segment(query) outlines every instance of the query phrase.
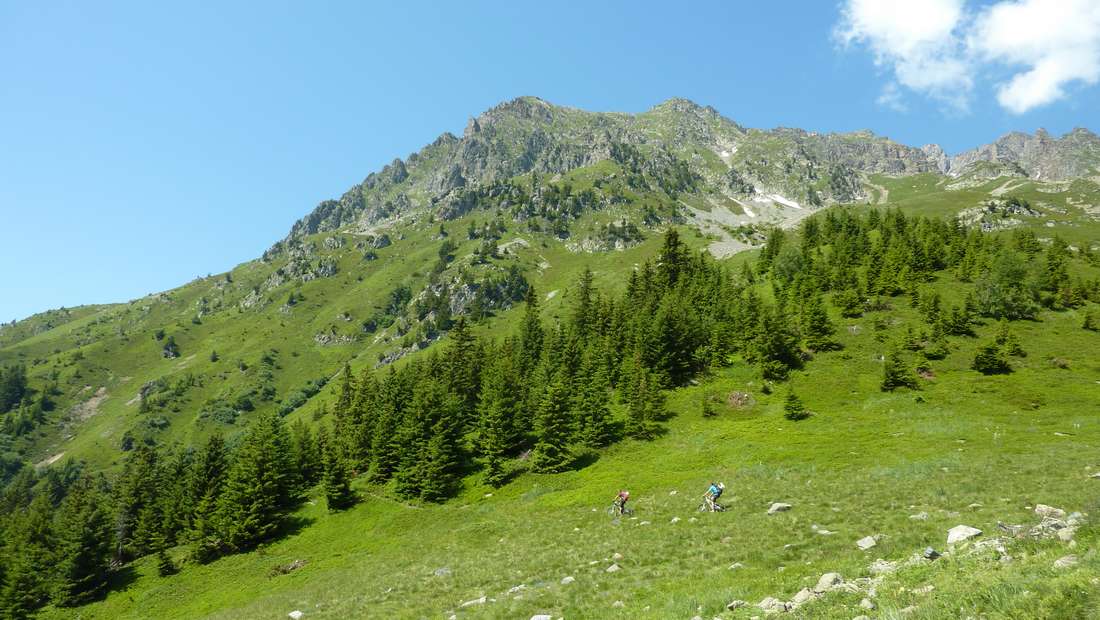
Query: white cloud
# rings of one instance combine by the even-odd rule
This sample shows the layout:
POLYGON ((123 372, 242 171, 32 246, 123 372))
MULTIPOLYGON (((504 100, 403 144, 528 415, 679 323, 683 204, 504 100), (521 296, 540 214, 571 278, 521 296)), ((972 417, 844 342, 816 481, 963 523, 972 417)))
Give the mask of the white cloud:
POLYGON ((1006 81, 995 84, 999 104, 1017 115, 1064 97, 1067 85, 1076 81, 1091 85, 1100 81, 1100 0, 1001 0, 978 11, 969 11, 965 0, 922 0, 918 2, 895 2, 891 0, 845 0, 835 36, 846 45, 863 44, 871 51, 878 66, 890 69, 893 75, 877 102, 899 110, 905 108, 899 85, 940 101, 959 111, 967 109, 977 79, 989 65, 1006 66, 1016 72, 1006 81))
POLYGON ((997 87, 997 102, 1012 112, 1019 114, 1062 98, 1069 83, 1079 81, 1091 85, 1100 80, 1100 3, 1095 0, 1021 0, 1001 2, 990 7, 978 17, 970 37, 970 45, 983 60, 1028 67, 997 87))
MULTIPOLYGON (((888 0, 849 0, 842 10, 842 20, 836 31, 837 37, 846 44, 865 43, 874 54, 876 65, 891 67, 897 82, 910 89, 928 94, 959 109, 964 109, 973 83, 963 55, 962 42, 955 32, 964 19, 963 0, 923 0, 919 2, 892 2, 888 0)), ((900 93, 892 98, 900 103, 900 93)))
POLYGON ((896 82, 889 82, 883 89, 876 101, 878 104, 898 112, 908 112, 908 107, 903 98, 900 88, 896 82))

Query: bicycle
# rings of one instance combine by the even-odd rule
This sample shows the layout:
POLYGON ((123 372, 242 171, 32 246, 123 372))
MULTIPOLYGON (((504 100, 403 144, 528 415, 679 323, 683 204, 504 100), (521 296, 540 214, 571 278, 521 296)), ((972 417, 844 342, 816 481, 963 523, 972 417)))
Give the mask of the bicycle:
POLYGON ((634 510, 629 507, 621 507, 617 502, 613 502, 607 509, 607 515, 612 517, 621 516, 633 516, 634 510))
POLYGON ((698 508, 698 512, 724 512, 726 507, 716 502, 708 496, 704 496, 703 501, 698 508))

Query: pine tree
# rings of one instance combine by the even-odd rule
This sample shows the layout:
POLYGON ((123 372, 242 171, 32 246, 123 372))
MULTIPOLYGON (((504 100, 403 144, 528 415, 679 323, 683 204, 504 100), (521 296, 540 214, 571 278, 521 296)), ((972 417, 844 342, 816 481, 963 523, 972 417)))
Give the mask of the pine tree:
POLYGON ((536 421, 536 441, 531 457, 532 470, 539 473, 552 473, 564 470, 571 461, 572 457, 567 446, 569 431, 569 398, 564 370, 559 370, 547 385, 540 400, 536 421))
POLYGON ((458 396, 459 416, 463 425, 472 424, 475 416, 479 392, 482 352, 476 339, 470 331, 464 318, 460 317, 450 332, 451 342, 446 351, 448 387, 450 393, 458 396))
POLYGON ((156 555, 158 575, 161 577, 168 577, 179 571, 177 567, 169 555, 166 548, 161 548, 156 555))
POLYGON ((59 605, 66 606, 83 604, 100 595, 106 586, 112 551, 112 536, 107 498, 103 492, 106 482, 85 474, 71 486, 56 515, 56 580, 52 599, 59 605))
POLYGON ((318 442, 321 451, 323 464, 322 483, 325 492, 327 508, 330 512, 344 509, 352 505, 355 501, 355 497, 350 485, 350 478, 347 463, 342 452, 337 447, 323 428, 318 432, 318 442))
POLYGON ((897 346, 891 346, 884 357, 883 379, 881 385, 882 391, 892 391, 900 387, 917 388, 916 377, 913 370, 907 365, 897 346))
POLYGON ((5 618, 17 619, 30 617, 32 613, 46 602, 50 588, 49 577, 52 573, 56 557, 54 532, 51 521, 52 504, 46 494, 38 493, 26 511, 16 515, 6 529, 5 536, 7 544, 4 555, 6 559, 3 584, 0 588, 0 608, 5 618))
POLYGON ((575 291, 576 297, 573 303, 572 326, 582 340, 587 338, 594 326, 594 289, 593 285, 594 275, 587 266, 582 274, 575 291))
POLYGON ((796 394, 793 388, 790 388, 786 396, 784 406, 784 417, 789 420, 794 421, 802 420, 810 416, 801 400, 796 394))
POLYGON ((193 546, 192 552, 196 560, 203 563, 211 561, 223 550, 218 511, 219 500, 224 490, 229 458, 221 435, 212 435, 197 456, 192 466, 188 481, 191 516, 186 538, 193 546))
POLYGON ((1003 351, 1009 355, 1017 357, 1026 357, 1026 351, 1024 351, 1017 337, 1011 331, 1007 320, 1002 319, 999 324, 997 333, 995 337, 995 342, 1003 351))
POLYGON ((288 438, 281 419, 272 412, 262 416, 255 421, 234 455, 233 461, 219 505, 223 541, 232 549, 241 550, 250 548, 273 535, 280 523, 283 513, 292 505, 294 484, 288 438))
POLYGON ((142 445, 131 451, 116 486, 116 508, 115 539, 117 543, 116 559, 124 560, 140 556, 149 551, 152 541, 159 532, 161 521, 159 516, 158 495, 159 465, 157 453, 150 447, 142 445))
POLYGON ((525 304, 526 308, 520 333, 519 347, 520 361, 518 369, 520 376, 529 377, 541 360, 543 352, 544 332, 541 321, 538 297, 534 286, 529 287, 525 296, 525 304))
POLYGON ((578 426, 577 436, 581 444, 587 447, 596 448, 606 446, 613 438, 613 430, 610 410, 608 404, 610 389, 606 369, 592 352, 585 356, 580 375, 579 388, 574 396, 574 412, 573 417, 578 426))
POLYGON ((800 317, 800 330, 803 342, 811 351, 824 351, 836 348, 836 343, 832 337, 835 332, 835 328, 829 318, 820 294, 810 294, 804 301, 800 317))
POLYGON ((301 492, 316 484, 320 480, 322 471, 322 454, 310 428, 304 420, 299 419, 291 425, 290 431, 293 467, 297 471, 301 486, 301 492))
POLYGON ((425 501, 439 502, 452 495, 460 477, 459 466, 461 462, 461 404, 454 396, 446 399, 441 409, 437 411, 437 417, 431 429, 431 436, 425 448, 422 470, 424 477, 419 497, 425 501))
POLYGON ((478 420, 478 451, 486 459, 485 481, 492 486, 500 486, 506 479, 506 474, 503 468, 504 459, 517 443, 517 430, 515 426, 515 418, 519 400, 514 386, 518 383, 515 373, 513 356, 506 346, 490 364, 482 378, 482 386, 478 420))
POLYGON ((761 313, 759 323, 755 331, 755 338, 748 352, 749 358, 758 365, 765 380, 785 380, 790 370, 802 366, 796 338, 784 313, 777 306, 761 313))
POLYGON ((1084 316, 1082 322, 1082 328, 1089 331, 1096 331, 1100 330, 1100 317, 1096 311, 1090 308, 1084 312, 1084 316))
POLYGON ((628 402, 628 416, 625 429, 627 435, 636 439, 651 439, 656 436, 658 429, 657 421, 663 416, 664 404, 659 382, 652 372, 643 367, 636 370, 634 384, 628 402))
POLYGON ((981 346, 978 348, 971 368, 986 375, 1011 373, 1012 369, 1008 359, 1003 349, 994 341, 981 346))

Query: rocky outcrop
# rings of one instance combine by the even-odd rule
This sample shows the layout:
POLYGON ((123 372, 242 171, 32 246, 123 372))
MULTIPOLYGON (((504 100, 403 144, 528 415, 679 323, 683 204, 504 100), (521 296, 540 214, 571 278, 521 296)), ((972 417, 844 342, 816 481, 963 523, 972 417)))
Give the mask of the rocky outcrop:
POLYGON ((1094 174, 1100 165, 1100 137, 1086 129, 1078 128, 1059 138, 1054 138, 1045 129, 1039 129, 1034 135, 1020 132, 1009 133, 992 143, 957 155, 951 159, 949 172, 956 174, 975 162, 998 162, 1015 164, 1021 167, 1030 178, 1047 181, 1060 181, 1094 174))

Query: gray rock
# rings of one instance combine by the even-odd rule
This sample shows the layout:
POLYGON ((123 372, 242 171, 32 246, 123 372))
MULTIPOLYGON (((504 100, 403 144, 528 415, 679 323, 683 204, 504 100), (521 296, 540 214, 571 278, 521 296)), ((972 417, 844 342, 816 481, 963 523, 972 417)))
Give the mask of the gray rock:
POLYGON ((1078 565, 1079 561, 1077 555, 1067 555, 1057 560, 1053 563, 1053 568, 1061 570, 1072 568, 1078 565))
POLYGON ((605 572, 610 573, 612 573, 617 572, 621 570, 621 567, 616 563, 614 563, 606 569, 605 572))
POLYGON ((1074 539, 1077 528, 1072 526, 1061 529, 1057 533, 1057 537, 1060 541, 1065 542, 1069 542, 1074 539))
POLYGON ((810 588, 804 588, 797 593, 792 598, 791 602, 797 606, 815 598, 816 594, 810 588))
POLYGON ((734 563, 729 566, 729 570, 737 570, 743 568, 743 564, 739 562, 735 562, 737 563, 734 563))
POLYGON ((730 602, 726 605, 727 610, 733 610, 738 609, 749 604, 746 601, 737 599, 739 600, 734 600, 730 602))
POLYGON ((293 620, 300 620, 305 614, 299 610, 295 610, 288 613, 288 616, 293 620))
POLYGON ((1043 504, 1037 504, 1034 509, 1035 514, 1041 518, 1061 519, 1065 518, 1066 514, 1064 510, 1043 504))
POLYGON ((575 578, 572 576, 565 576, 567 577, 563 577, 561 581, 560 580, 561 585, 568 585, 575 582, 575 578))
POLYGON ((548 614, 536 614, 531 617, 530 620, 553 620, 552 616, 548 614))
POLYGON ((831 572, 822 575, 813 589, 813 591, 820 593, 827 592, 843 582, 842 576, 839 573, 831 572))
POLYGON ((931 583, 927 585, 913 589, 912 592, 919 595, 926 595, 931 593, 936 588, 931 583))
POLYGON ((926 547, 922 555, 925 559, 930 560, 935 560, 941 557, 941 554, 931 547, 926 547))
POLYGON ((768 508, 767 514, 772 515, 780 512, 784 512, 789 511, 792 507, 789 503, 775 502, 768 508))
POLYGON ((858 548, 865 551, 870 549, 876 546, 878 537, 876 536, 867 536, 862 538, 856 542, 858 548))
POLYGON ((981 535, 982 531, 976 528, 969 526, 960 524, 952 528, 948 531, 947 544, 953 544, 965 541, 981 535))
POLYGON ((910 520, 921 521, 927 520, 929 516, 927 512, 922 511, 909 517, 910 520))
POLYGON ((785 603, 773 597, 767 597, 757 604, 757 607, 766 612, 773 611, 785 611, 787 607, 785 603))
POLYGON ((622 608, 626 607, 624 602, 620 600, 616 600, 612 605, 613 608, 622 608))
POLYGON ((868 598, 863 598, 860 603, 859 606, 864 609, 868 610, 872 610, 876 609, 876 604, 868 598))
POLYGON ((442 567, 437 569, 432 573, 438 577, 450 576, 453 573, 449 567, 442 567))

